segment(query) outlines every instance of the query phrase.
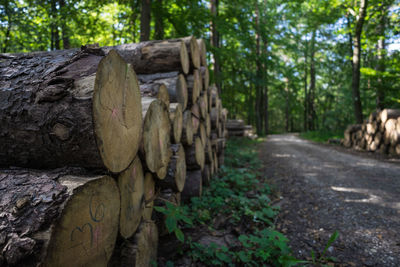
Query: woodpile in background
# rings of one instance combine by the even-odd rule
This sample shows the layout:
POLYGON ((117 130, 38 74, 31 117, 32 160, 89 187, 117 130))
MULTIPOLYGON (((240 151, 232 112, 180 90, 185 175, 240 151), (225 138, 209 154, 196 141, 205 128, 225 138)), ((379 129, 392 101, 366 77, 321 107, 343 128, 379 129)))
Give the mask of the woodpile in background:
POLYGON ((244 121, 242 120, 227 120, 226 127, 227 128, 229 137, 235 136, 238 137, 248 137, 252 139, 257 138, 257 135, 254 133, 253 128, 251 125, 245 125, 244 121))
POLYGON ((394 155, 400 155, 400 110, 394 109, 384 109, 384 110, 371 113, 368 119, 362 124, 357 124, 348 126, 344 133, 344 138, 341 143, 346 147, 352 147, 359 150, 363 150, 385 154, 394 155))
POLYGON ((127 266, 149 266, 157 254, 158 235, 164 232, 163 215, 153 213, 153 205, 163 205, 167 201, 178 205, 194 196, 201 196, 203 186, 208 184, 223 162, 227 120, 227 110, 223 108, 215 86, 210 85, 204 41, 191 37, 111 47, 85 46, 80 49, 22 54, 0 54, 0 266, 127 266))

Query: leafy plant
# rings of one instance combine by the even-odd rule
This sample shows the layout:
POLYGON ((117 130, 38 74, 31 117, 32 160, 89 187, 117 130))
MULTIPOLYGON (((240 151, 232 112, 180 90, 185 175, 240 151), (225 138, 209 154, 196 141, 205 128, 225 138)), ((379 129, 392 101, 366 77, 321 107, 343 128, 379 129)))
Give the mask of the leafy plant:
POLYGON ((164 214, 166 218, 165 221, 165 225, 167 229, 168 232, 170 233, 174 232, 178 240, 179 240, 184 243, 184 235, 182 231, 179 226, 179 223, 184 223, 190 226, 194 225, 193 224, 192 220, 187 212, 187 208, 183 206, 177 206, 169 202, 165 202, 166 206, 162 207, 158 206, 154 207, 155 210, 164 214))
POLYGON ((337 261, 336 258, 332 257, 327 257, 325 256, 329 248, 337 239, 339 235, 338 231, 336 229, 333 234, 330 237, 323 251, 319 257, 316 257, 316 254, 312 249, 311 253, 311 257, 312 261, 311 262, 315 265, 319 265, 323 264, 327 262, 333 262, 337 261))

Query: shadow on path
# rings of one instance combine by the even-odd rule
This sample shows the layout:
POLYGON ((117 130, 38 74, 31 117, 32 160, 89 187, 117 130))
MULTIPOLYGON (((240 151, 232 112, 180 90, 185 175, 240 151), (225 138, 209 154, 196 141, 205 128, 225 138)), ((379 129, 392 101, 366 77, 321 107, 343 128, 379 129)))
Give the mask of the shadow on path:
POLYGON ((277 205, 281 206, 281 212, 277 220, 277 227, 290 239, 290 243, 296 256, 303 259, 311 255, 310 250, 322 251, 330 236, 335 230, 339 230, 339 238, 329 250, 329 255, 337 258, 340 262, 339 266, 400 266, 400 165, 330 147, 313 143, 288 134, 289 135, 270 135, 261 148, 260 154, 265 166, 265 174, 277 188, 280 193, 281 199, 277 205))

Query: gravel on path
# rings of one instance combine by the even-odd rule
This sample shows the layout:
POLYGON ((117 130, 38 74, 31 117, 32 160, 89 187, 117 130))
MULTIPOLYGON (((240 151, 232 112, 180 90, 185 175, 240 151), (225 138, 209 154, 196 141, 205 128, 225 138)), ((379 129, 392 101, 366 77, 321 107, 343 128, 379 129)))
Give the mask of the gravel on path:
POLYGON ((322 252, 330 236, 336 229, 339 233, 339 237, 336 241, 328 250, 328 256, 332 256, 338 259, 337 266, 400 266, 400 166, 398 162, 393 163, 365 153, 353 152, 343 148, 318 144, 304 140, 293 134, 270 135, 260 148, 260 155, 264 165, 264 171, 278 191, 280 198, 275 203, 282 208, 277 220, 277 228, 289 238, 294 254, 298 257, 304 259, 310 258, 311 250, 322 252))

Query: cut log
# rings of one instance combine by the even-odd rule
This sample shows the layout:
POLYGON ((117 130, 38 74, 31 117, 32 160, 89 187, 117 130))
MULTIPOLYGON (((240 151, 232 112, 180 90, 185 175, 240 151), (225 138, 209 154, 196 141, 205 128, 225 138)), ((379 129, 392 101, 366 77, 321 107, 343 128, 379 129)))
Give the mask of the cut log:
POLYGON ((120 245, 116 250, 114 254, 112 259, 109 264, 110 267, 130 266, 134 267, 151 266, 154 261, 155 263, 157 259, 158 237, 158 230, 156 224, 152 221, 143 221, 140 225, 138 232, 135 234, 134 238, 127 240, 123 240, 120 245))
POLYGON ((205 160, 205 152, 201 139, 198 137, 196 137, 193 145, 186 147, 185 150, 187 169, 190 170, 198 169, 202 169, 204 168, 205 160))
POLYGON ((183 125, 183 117, 182 106, 178 103, 174 103, 169 105, 169 116, 172 127, 171 135, 171 139, 173 143, 177 144, 181 142, 182 133, 183 125))
POLYGON ((207 94, 209 87, 209 81, 210 77, 209 76, 209 72, 208 67, 202 67, 200 68, 200 72, 202 79, 203 85, 202 87, 204 92, 208 95, 208 92, 207 94))
POLYGON ((210 163, 213 161, 213 152, 212 148, 211 141, 210 139, 207 139, 207 143, 205 147, 205 162, 209 164, 210 163))
MULTIPOLYGON (((219 119, 218 112, 217 108, 213 107, 212 109, 211 107, 210 117, 211 121, 211 125, 213 129, 217 129, 219 126, 219 119)), ((227 126, 228 130, 229 132, 229 129, 227 126)))
POLYGON ((1 242, 0 246, 2 266, 35 266, 39 264, 43 266, 106 266, 112 253, 118 232, 118 222, 120 207, 120 200, 118 187, 113 179, 108 176, 89 177, 85 176, 74 176, 79 171, 66 169, 49 171, 40 171, 17 169, 0 171, 0 188, 5 191, 0 194, 0 208, 1 242))
POLYGON ((396 118, 400 117, 400 110, 396 109, 383 109, 379 115, 380 117, 380 121, 384 124, 385 124, 387 120, 392 119, 398 119, 396 118))
POLYGON ((190 57, 190 63, 191 69, 196 68, 196 69, 200 68, 201 64, 200 53, 200 49, 197 42, 196 38, 192 36, 188 36, 190 37, 186 37, 172 40, 182 40, 186 45, 186 47, 190 57))
POLYGON ((165 179, 161 180, 157 183, 161 188, 172 189, 175 191, 180 192, 183 190, 185 184, 186 174, 186 167, 185 152, 183 146, 179 144, 171 145, 171 150, 172 154, 171 159, 169 163, 167 174, 165 179))
POLYGON ((119 230, 122 237, 126 239, 131 237, 134 234, 138 227, 144 211, 145 206, 144 191, 144 180, 142 166, 140 159, 137 156, 128 169, 121 173, 118 179, 118 184, 120 191, 121 198, 120 225, 119 230))
POLYGON ((185 110, 187 105, 188 99, 188 92, 187 85, 185 77, 177 72, 169 72, 167 73, 160 73, 145 75, 139 75, 138 78, 140 83, 140 87, 142 92, 149 92, 152 94, 149 96, 154 96, 158 93, 158 89, 162 84, 166 86, 169 95, 169 99, 171 103, 180 103, 185 110))
POLYGON ((202 185, 207 186, 210 184, 211 176, 210 166, 209 164, 205 164, 204 169, 202 171, 202 185))
POLYGON ((217 152, 216 150, 213 151, 213 155, 214 161, 213 159, 214 163, 214 169, 215 171, 213 172, 218 173, 219 167, 219 163, 218 159, 217 152))
POLYGON ((206 119, 204 121, 205 126, 206 130, 207 137, 210 137, 211 135, 211 121, 210 116, 207 112, 206 119))
POLYGON ((152 214, 154 205, 155 187, 155 181, 154 181, 152 173, 148 172, 147 172, 144 179, 144 188, 145 208, 143 214, 143 219, 148 221, 152 219, 152 214))
POLYGON ((198 70, 194 70, 192 75, 188 75, 186 79, 187 84, 188 98, 188 104, 192 105, 195 103, 196 103, 202 89, 202 83, 199 71, 198 70))
POLYGON ((100 48, 106 53, 111 49, 115 49, 123 58, 135 68, 136 73, 141 74, 146 74, 175 71, 182 72, 186 74, 189 72, 190 63, 189 52, 184 41, 179 39, 173 39, 171 40, 153 41, 125 44, 112 47, 106 47, 100 48))
POLYGON ((207 53, 205 41, 202 39, 197 39, 198 47, 199 47, 200 59, 201 66, 207 67, 207 53))
POLYGON ((195 134, 196 137, 200 137, 203 147, 206 147, 207 140, 208 140, 205 127, 203 122, 201 122, 200 125, 199 130, 197 134, 195 134))
POLYGON ((196 134, 198 132, 200 124, 200 119, 201 115, 200 114, 200 110, 198 104, 196 103, 191 107, 192 119, 192 125, 193 133, 196 134))
POLYGON ((160 85, 157 96, 158 99, 160 100, 168 107, 170 104, 169 94, 167 88, 163 83, 162 85, 160 85))
POLYGON ((182 200, 186 202, 187 202, 193 197, 200 197, 202 194, 202 171, 200 170, 197 170, 193 171, 188 171, 187 174, 186 181, 184 189, 181 194, 182 200))
POLYGON ((208 113, 208 103, 207 99, 206 94, 202 94, 198 99, 198 104, 200 112, 201 118, 202 119, 206 119, 206 117, 208 113))
POLYGON ((193 144, 193 130, 192 119, 192 115, 190 110, 186 110, 183 114, 182 133, 182 135, 181 139, 182 143, 189 146, 193 144))
POLYGON ((134 71, 115 51, 111 51, 106 57, 86 51, 66 50, 60 51, 13 55, 0 61, 0 115, 2 122, 0 129, 0 166, 20 166, 40 168, 53 168, 67 166, 80 166, 88 168, 106 168, 113 172, 118 173, 126 169, 136 155, 139 146, 142 123, 139 86, 134 71))
POLYGON ((143 130, 143 150, 147 168, 152 172, 157 174, 157 178, 163 179, 166 175, 168 164, 171 156, 170 145, 170 139, 171 129, 168 111, 166 105, 159 100, 155 100, 151 98, 142 98, 143 114, 145 116, 143 130))

